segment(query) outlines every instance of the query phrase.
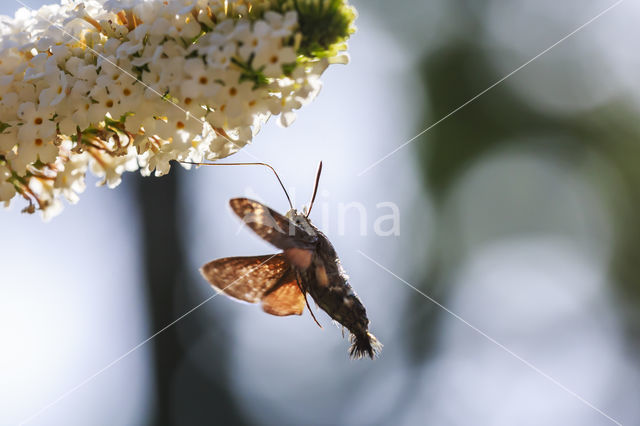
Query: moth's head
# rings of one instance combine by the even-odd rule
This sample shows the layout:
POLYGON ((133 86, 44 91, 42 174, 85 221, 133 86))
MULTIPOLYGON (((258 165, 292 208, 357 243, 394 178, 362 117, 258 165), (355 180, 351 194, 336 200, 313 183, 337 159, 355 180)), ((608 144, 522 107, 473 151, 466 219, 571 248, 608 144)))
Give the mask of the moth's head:
POLYGON ((316 232, 310 221, 304 212, 300 213, 295 209, 291 209, 286 213, 286 217, 306 232, 311 235, 316 235, 316 232))

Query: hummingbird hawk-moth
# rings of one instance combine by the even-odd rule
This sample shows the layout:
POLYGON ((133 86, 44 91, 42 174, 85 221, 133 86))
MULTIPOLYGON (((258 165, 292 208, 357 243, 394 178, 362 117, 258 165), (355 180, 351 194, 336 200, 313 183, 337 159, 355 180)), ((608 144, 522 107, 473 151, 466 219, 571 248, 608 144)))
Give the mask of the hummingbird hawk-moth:
MULTIPOLYGON (((326 236, 313 225, 308 217, 316 194, 322 166, 320 162, 310 207, 301 213, 294 209, 284 186, 276 174, 292 209, 284 216, 259 202, 245 198, 230 199, 230 207, 256 234, 283 252, 272 255, 222 258, 206 263, 200 270, 204 278, 217 290, 234 299, 251 303, 260 302, 265 313, 278 316, 301 315, 306 304, 313 318, 317 322, 307 302, 307 293, 333 319, 349 330, 351 345, 349 352, 352 358, 357 359, 367 355, 373 359, 383 346, 368 329, 369 323, 365 307, 351 287, 334 248, 326 236)), ((275 172, 271 166, 263 163, 238 163, 265 165, 275 172)))

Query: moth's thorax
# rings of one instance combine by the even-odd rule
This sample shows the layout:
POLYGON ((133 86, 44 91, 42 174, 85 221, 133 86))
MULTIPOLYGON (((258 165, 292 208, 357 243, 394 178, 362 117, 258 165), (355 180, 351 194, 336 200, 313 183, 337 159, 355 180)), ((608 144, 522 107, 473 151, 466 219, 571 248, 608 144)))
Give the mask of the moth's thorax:
POLYGON ((313 236, 317 235, 315 228, 310 221, 303 213, 299 213, 296 209, 291 209, 286 213, 286 217, 289 219, 308 234, 313 236))

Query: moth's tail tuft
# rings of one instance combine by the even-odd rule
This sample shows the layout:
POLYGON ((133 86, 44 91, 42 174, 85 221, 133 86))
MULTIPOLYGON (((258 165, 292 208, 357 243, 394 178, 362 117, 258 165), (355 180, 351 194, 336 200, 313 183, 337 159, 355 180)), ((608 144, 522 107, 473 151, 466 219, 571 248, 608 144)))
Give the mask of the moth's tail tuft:
POLYGON ((379 354, 383 346, 371 332, 367 332, 360 334, 351 334, 350 338, 351 344, 349 351, 351 359, 358 359, 362 358, 366 355, 373 359, 379 354))

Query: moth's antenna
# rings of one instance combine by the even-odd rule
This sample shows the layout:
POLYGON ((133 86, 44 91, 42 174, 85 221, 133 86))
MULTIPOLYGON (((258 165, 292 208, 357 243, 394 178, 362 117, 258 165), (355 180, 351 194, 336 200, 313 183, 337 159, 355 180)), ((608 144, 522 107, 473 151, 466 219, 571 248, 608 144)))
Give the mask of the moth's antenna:
POLYGON ((319 165, 317 170, 315 183, 313 193, 310 204, 308 210, 305 217, 309 217, 313 204, 315 200, 319 184, 320 177, 322 169, 322 161, 320 161, 319 165))
POLYGON ((289 204, 291 209, 294 209, 293 205, 284 185, 276 171, 272 166, 266 163, 257 162, 251 163, 250 162, 244 163, 203 163, 199 162, 177 161, 184 164, 189 164, 199 166, 233 166, 254 165, 258 165, 265 166, 272 170, 276 177, 284 192, 289 204))

